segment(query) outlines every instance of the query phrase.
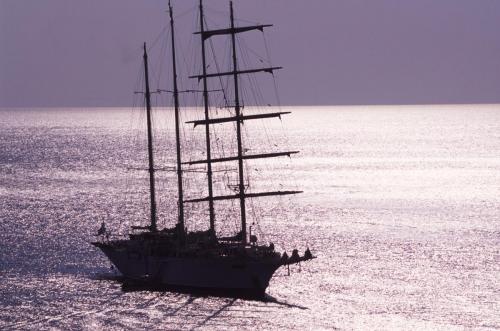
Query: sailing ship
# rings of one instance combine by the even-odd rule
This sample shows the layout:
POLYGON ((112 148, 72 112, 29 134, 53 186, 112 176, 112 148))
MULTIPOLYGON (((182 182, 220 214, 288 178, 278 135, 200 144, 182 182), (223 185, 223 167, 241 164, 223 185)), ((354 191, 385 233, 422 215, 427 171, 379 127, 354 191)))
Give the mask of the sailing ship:
POLYGON ((285 156, 290 156, 298 151, 257 154, 247 154, 242 142, 242 126, 245 121, 279 117, 290 112, 279 112, 245 115, 239 100, 239 75, 261 72, 272 72, 282 67, 271 67, 255 69, 239 69, 236 48, 236 35, 253 30, 262 31, 271 24, 244 26, 235 26, 232 1, 230 4, 230 27, 216 30, 205 29, 203 3, 199 0, 200 31, 194 33, 200 35, 202 67, 202 74, 191 76, 203 84, 204 118, 186 123, 204 126, 205 134, 206 159, 188 162, 182 162, 182 149, 180 137, 179 94, 177 79, 176 53, 174 33, 174 19, 172 7, 169 2, 170 18, 174 109, 175 113, 176 167, 178 194, 178 218, 175 227, 163 229, 158 228, 157 216, 151 108, 147 50, 145 42, 143 56, 145 79, 145 93, 149 169, 150 222, 148 226, 132 226, 133 232, 124 239, 109 239, 102 235, 106 232, 103 224, 99 232, 101 239, 91 243, 101 250, 126 279, 152 285, 158 285, 181 290, 205 290, 228 293, 232 295, 260 296, 264 294, 275 271, 282 266, 287 266, 314 258, 308 247, 302 257, 296 248, 289 257, 287 253, 279 254, 272 243, 267 245, 258 243, 258 239, 247 225, 246 201, 253 198, 301 193, 301 191, 246 192, 246 185, 244 181, 244 160, 285 156), (234 88, 234 112, 232 116, 211 118, 209 113, 207 80, 211 77, 232 76, 234 88), (205 42, 209 39, 221 35, 230 36, 232 52, 232 70, 227 72, 207 73, 205 42), (217 237, 215 229, 216 217, 213 205, 219 200, 238 199, 241 229, 234 237, 217 237), (225 123, 236 124, 237 155, 223 158, 212 158, 211 150, 210 129, 212 125, 225 123), (208 196, 191 199, 184 199, 183 176, 183 165, 203 164, 206 168, 208 196), (237 162, 238 180, 234 195, 214 195, 212 163, 237 162), (187 231, 185 224, 184 203, 208 203, 209 229, 205 231, 187 231))

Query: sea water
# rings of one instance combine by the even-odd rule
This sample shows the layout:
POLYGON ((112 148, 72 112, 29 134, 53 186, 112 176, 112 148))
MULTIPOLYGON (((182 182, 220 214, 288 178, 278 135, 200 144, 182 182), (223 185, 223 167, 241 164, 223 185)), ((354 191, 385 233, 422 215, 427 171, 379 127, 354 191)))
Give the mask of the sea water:
MULTIPOLYGON (((292 330, 345 329, 489 330, 500 328, 500 105, 494 105, 441 106, 285 107, 268 111, 293 111, 289 116, 243 124, 245 153, 251 154, 287 150, 301 152, 287 157, 246 162, 245 173, 247 191, 298 189, 305 192, 298 195, 248 200, 249 225, 262 243, 273 242, 280 252, 309 247, 317 259, 277 271, 269 286, 267 302, 163 292, 123 291, 117 273, 99 250, 89 244, 103 221, 112 235, 126 234, 131 225, 147 224, 149 217, 145 112, 120 108, 80 109, 0 109, 0 329, 132 329, 235 329, 292 330)), ((157 187, 159 222, 162 228, 176 223, 175 145, 171 110, 165 109, 154 112, 157 187)), ((183 125, 183 160, 204 159, 204 128, 183 125)), ((216 204, 218 234, 233 234, 239 230, 238 202, 229 201, 216 204)), ((185 173, 186 197, 206 196, 206 175, 202 164, 185 173)), ((216 195, 234 188, 236 164, 217 164, 214 175, 216 195)), ((234 152, 234 133, 217 127, 211 137, 215 156, 227 156, 234 152)), ((207 212, 205 204, 186 205, 186 224, 189 230, 207 229, 207 212)), ((198 110, 185 110, 182 121, 202 118, 198 110)))

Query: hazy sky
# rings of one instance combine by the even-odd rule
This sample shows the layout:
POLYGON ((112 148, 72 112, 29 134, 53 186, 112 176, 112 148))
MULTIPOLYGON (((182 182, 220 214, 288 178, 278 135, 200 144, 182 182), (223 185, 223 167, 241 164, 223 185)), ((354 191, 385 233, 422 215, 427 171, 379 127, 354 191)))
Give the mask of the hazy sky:
MULTIPOLYGON (((270 30, 269 39, 273 62, 286 68, 277 74, 282 104, 329 104, 495 103, 500 102, 500 0, 235 0, 236 17, 276 25, 270 30)), ((140 63, 140 46, 143 41, 152 42, 166 24, 166 0, 42 0, 0 0, 0 106, 122 106, 131 104, 134 85, 140 63)), ((193 28, 193 17, 187 10, 196 6, 196 0, 173 0, 177 14, 188 13, 179 17, 179 39, 188 38, 185 31, 193 28)), ((216 10, 227 11, 228 1, 205 0, 209 15, 216 10)), ((213 22, 223 25, 228 21, 214 14, 213 22)), ((184 77, 198 72, 180 72, 184 77)))

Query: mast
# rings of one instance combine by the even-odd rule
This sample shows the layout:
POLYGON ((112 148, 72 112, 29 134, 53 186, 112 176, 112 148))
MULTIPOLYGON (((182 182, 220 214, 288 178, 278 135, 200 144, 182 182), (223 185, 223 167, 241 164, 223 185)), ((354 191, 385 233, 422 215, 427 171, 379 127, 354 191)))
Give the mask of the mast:
POLYGON ((170 20, 171 34, 172 56, 173 84, 174 110, 175 108, 175 122, 176 144, 177 166, 178 194, 178 224, 183 234, 185 230, 184 221, 183 189, 181 159, 180 127, 179 110, 179 104, 177 78, 176 58, 175 47, 174 27, 173 12, 172 7, 169 0, 169 10, 170 20))
POLYGON ((149 171, 150 191, 150 208, 151 218, 150 231, 155 232, 157 231, 157 220, 156 209, 155 188, 154 166, 153 149, 152 132, 151 117, 151 111, 150 92, 149 83, 148 62, 148 58, 146 50, 146 43, 144 43, 144 53, 143 57, 144 61, 145 81, 145 89, 146 87, 145 96, 147 116, 147 126, 148 148, 149 171))
MULTIPOLYGON (((243 155, 241 128, 242 122, 238 120, 236 122, 237 146, 238 171, 239 175, 239 194, 241 218, 241 223, 242 243, 246 244, 247 240, 246 229, 246 216, 245 193, 244 178, 243 155)), ((238 75, 237 70, 238 70, 237 63, 236 44, 233 8, 233 2, 230 0, 230 16, 231 30, 232 52, 233 70, 235 105, 235 116, 239 119, 241 111, 239 97, 238 75)))
MULTIPOLYGON (((232 1, 230 3, 230 15, 231 27, 213 30, 204 30, 202 0, 200 0, 200 20, 201 30, 193 34, 200 34, 202 43, 202 50, 203 70, 202 74, 190 76, 190 78, 198 79, 198 81, 203 80, 204 88, 205 112, 205 119, 186 122, 194 124, 195 127, 199 125, 204 125, 206 130, 207 152, 207 159, 185 162, 185 164, 207 164, 208 168, 209 182, 209 193, 208 197, 199 197, 183 201, 189 203, 195 203, 208 201, 211 207, 211 212, 213 212, 213 201, 237 199, 240 201, 242 243, 247 244, 246 213, 245 198, 252 198, 287 195, 301 193, 302 191, 289 190, 245 193, 243 160, 267 158, 273 157, 288 156, 298 153, 298 151, 263 153, 246 155, 243 153, 241 127, 244 121, 250 120, 280 117, 290 112, 278 112, 246 115, 242 115, 239 97, 238 75, 262 72, 273 74, 275 70, 283 69, 280 67, 270 67, 238 70, 238 66, 236 48, 236 34, 257 30, 263 32, 264 28, 272 26, 271 24, 262 24, 238 27, 234 27, 234 17, 232 1), (234 116, 214 118, 209 118, 208 109, 207 78, 223 77, 221 76, 233 76, 235 93, 235 112, 234 116), (231 35, 232 47, 232 71, 210 73, 206 73, 205 50, 204 42, 208 39, 214 36, 231 35), (236 122, 238 151, 236 156, 231 156, 212 159, 210 153, 209 126, 217 124, 231 123, 236 122), (232 162, 238 161, 239 188, 237 194, 231 195, 224 195, 214 196, 211 189, 212 179, 211 167, 212 163, 223 162, 232 162)), ((211 213, 211 221, 213 220, 211 213)))
MULTIPOLYGON (((209 125, 206 125, 205 130, 207 160, 208 193, 209 212, 210 222, 210 229, 215 235, 215 218, 213 200, 213 193, 212 170, 211 157, 210 136, 210 132, 209 125)), ((204 108, 205 120, 208 121, 209 119, 208 90, 207 86, 206 69, 205 39, 203 34, 204 30, 204 22, 203 7, 202 0, 199 0, 200 21, 202 54, 202 72, 204 76, 203 79, 203 90, 204 108)))

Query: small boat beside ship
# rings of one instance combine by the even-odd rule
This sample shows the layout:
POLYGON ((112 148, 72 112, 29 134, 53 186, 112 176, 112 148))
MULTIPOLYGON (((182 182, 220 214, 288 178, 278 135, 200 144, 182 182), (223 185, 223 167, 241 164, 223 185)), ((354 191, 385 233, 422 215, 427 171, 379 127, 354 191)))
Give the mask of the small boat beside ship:
POLYGON ((239 80, 241 75, 278 70, 280 66, 252 69, 239 69, 236 48, 236 35, 256 30, 261 31, 272 25, 267 24, 240 26, 235 25, 233 6, 230 1, 230 27, 222 29, 211 30, 205 28, 203 4, 200 0, 199 5, 200 30, 194 33, 200 36, 201 47, 202 73, 191 77, 203 84, 204 118, 188 122, 205 130, 206 159, 184 162, 182 157, 187 151, 182 149, 180 137, 180 113, 173 12, 170 4, 171 49, 176 148, 176 166, 178 198, 177 205, 177 224, 171 228, 159 229, 158 222, 156 194, 155 159, 153 148, 151 93, 149 83, 148 57, 146 43, 143 50, 145 89, 144 93, 147 125, 150 215, 148 226, 132 227, 132 232, 124 239, 106 239, 104 223, 100 230, 100 239, 92 243, 101 250, 126 279, 146 284, 157 285, 178 290, 201 290, 256 297, 264 295, 272 276, 278 268, 314 258, 308 247, 301 256, 296 248, 291 254, 277 252, 273 243, 261 244, 247 223, 247 200, 252 199, 301 193, 301 191, 288 190, 257 192, 249 192, 245 174, 245 162, 258 159, 290 156, 298 151, 276 151, 271 153, 247 154, 248 146, 244 146, 242 138, 242 127, 245 122, 257 119, 279 118, 289 112, 277 112, 257 114, 245 114, 240 100, 239 80), (232 115, 227 117, 210 117, 207 80, 223 76, 232 77, 234 102, 232 115), (207 73, 205 43, 216 35, 229 37, 232 53, 232 70, 224 72, 207 73), (238 200, 240 230, 232 236, 218 236, 216 230, 216 216, 214 204, 223 200, 238 200), (218 125, 233 125, 237 149, 236 155, 222 158, 212 158, 210 127, 218 125), (183 183, 184 167, 194 165, 204 165, 207 177, 207 196, 185 199, 183 183), (212 164, 221 162, 237 164, 238 183, 231 187, 231 194, 214 195, 212 164), (184 205, 192 203, 204 204, 208 210, 206 222, 209 228, 204 231, 186 231, 184 205))

